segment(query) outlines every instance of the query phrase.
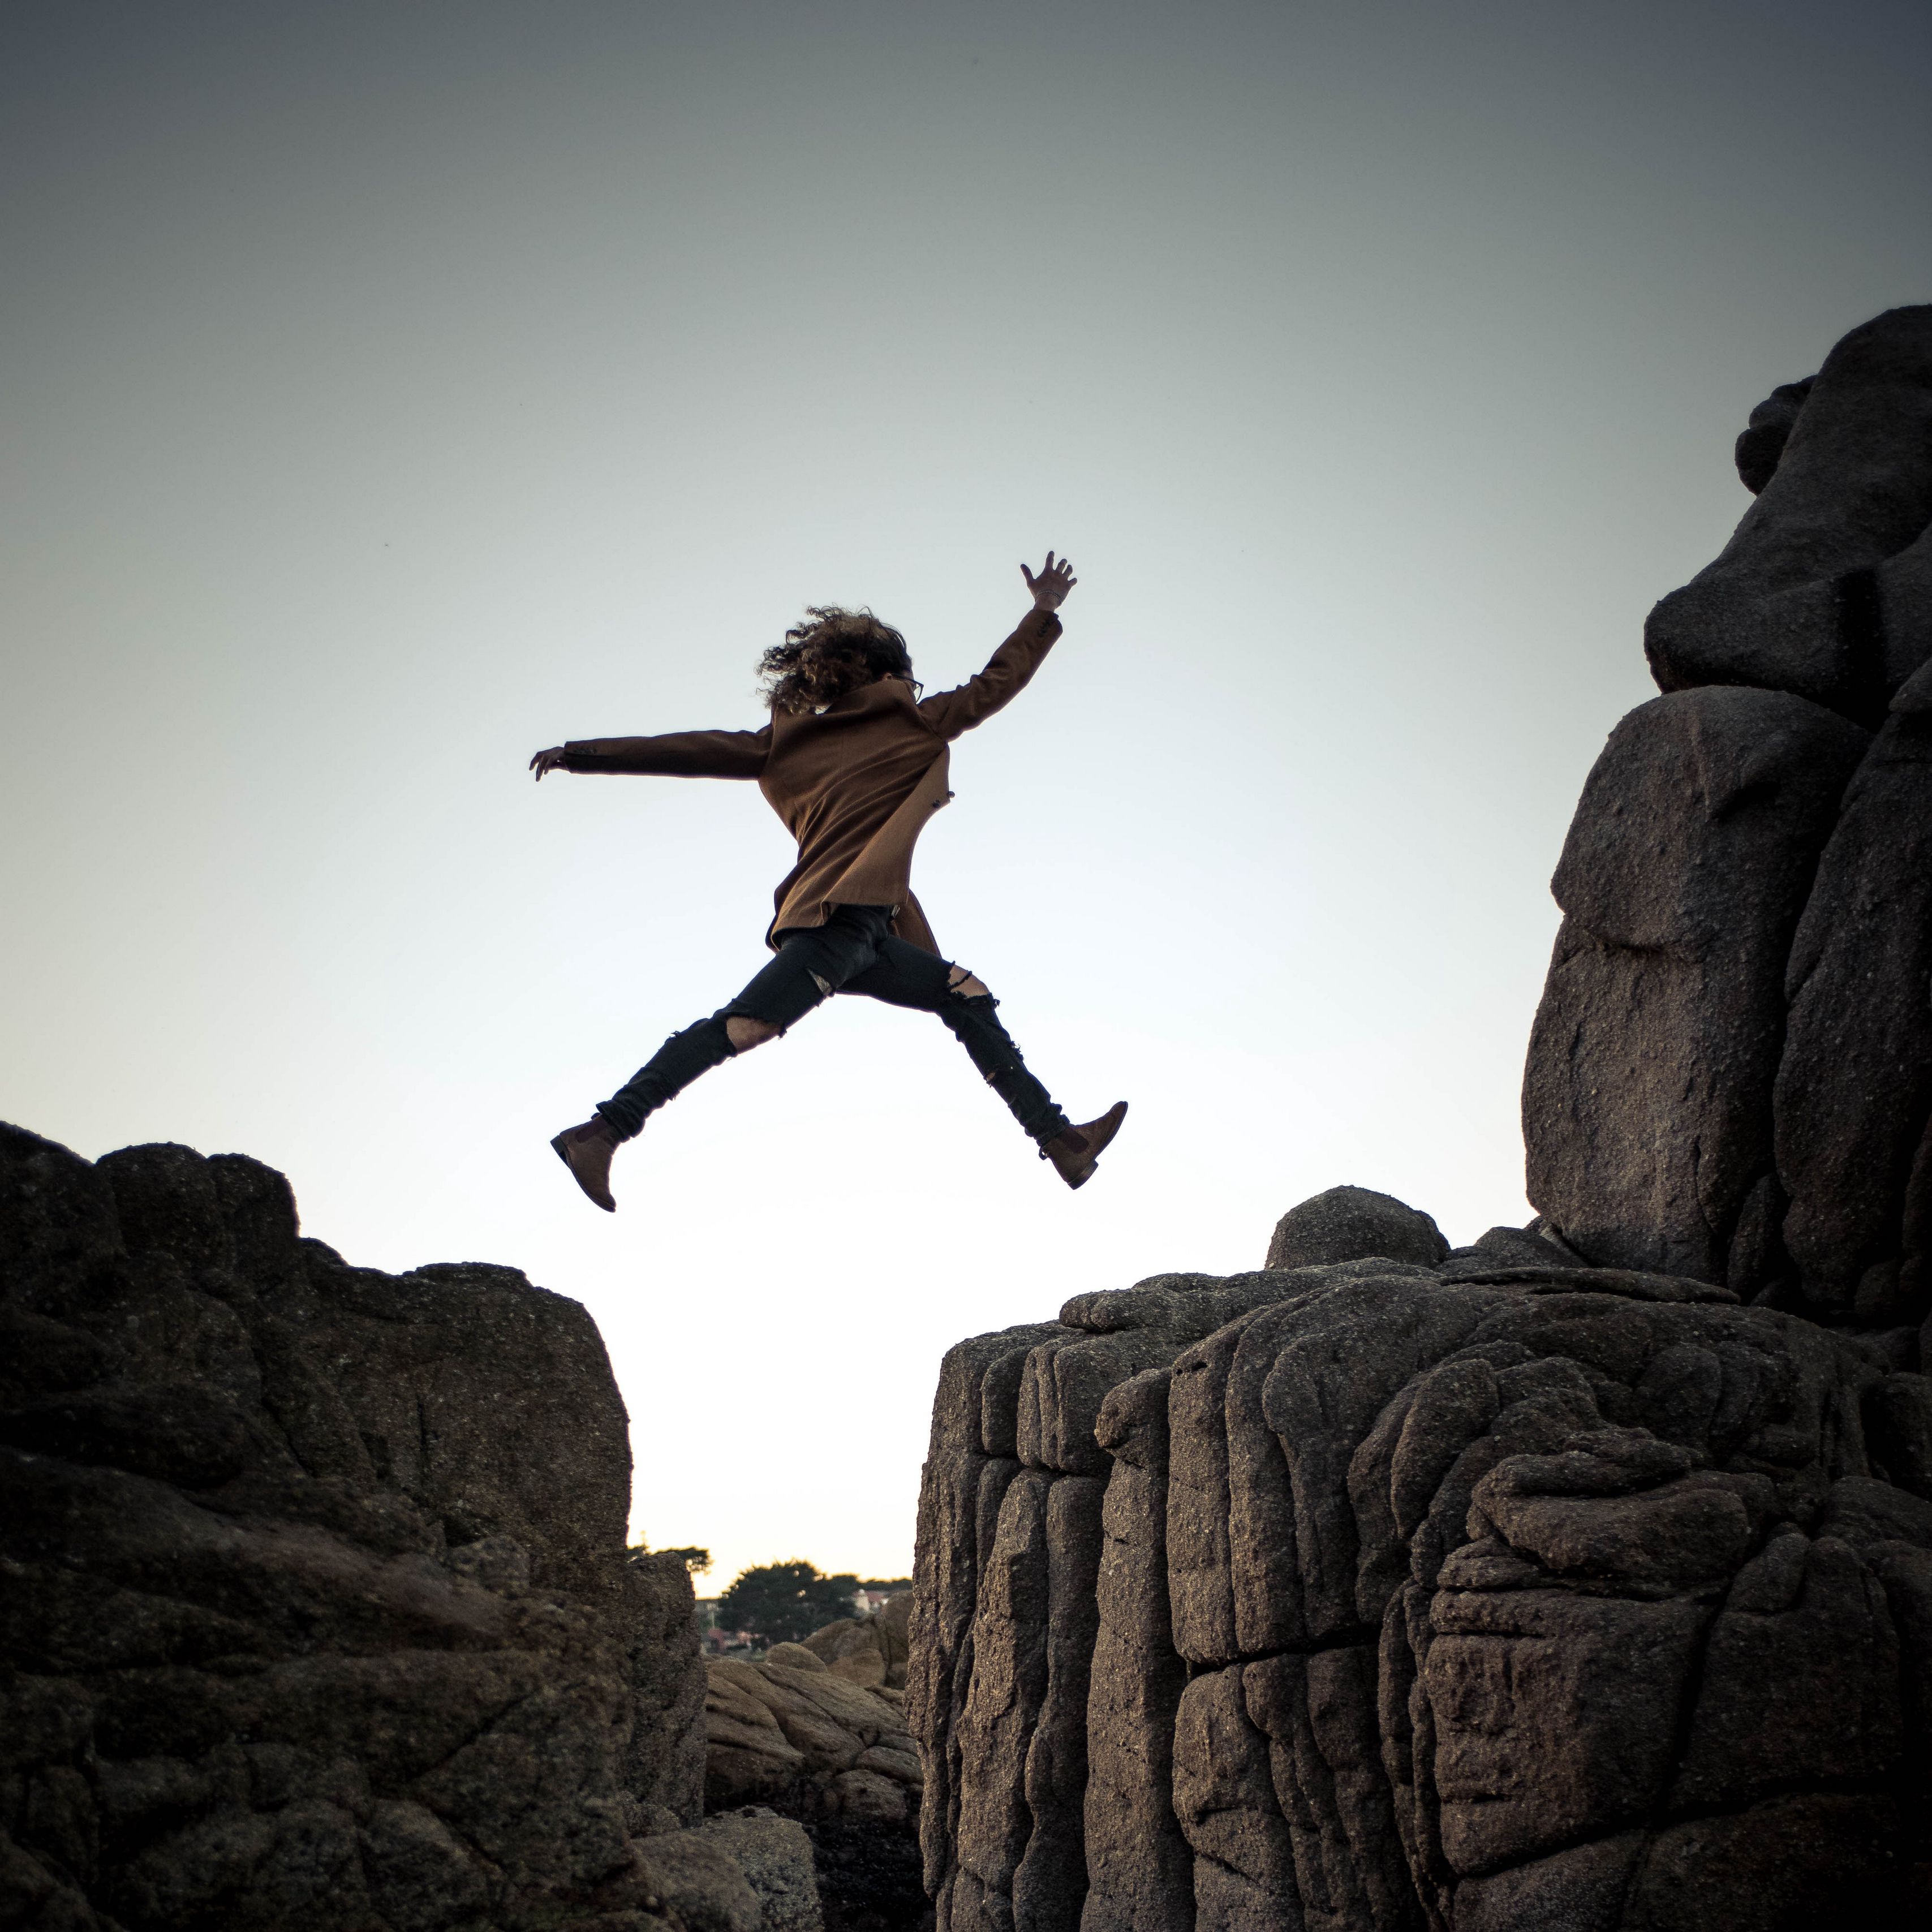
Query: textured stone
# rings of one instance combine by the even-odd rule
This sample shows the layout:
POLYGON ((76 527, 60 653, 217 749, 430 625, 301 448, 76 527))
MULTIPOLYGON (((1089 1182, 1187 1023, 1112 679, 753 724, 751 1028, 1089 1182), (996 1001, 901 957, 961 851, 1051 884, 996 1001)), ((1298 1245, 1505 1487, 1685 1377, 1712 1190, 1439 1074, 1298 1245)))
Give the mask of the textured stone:
POLYGON ((700 1830, 688 1830, 649 1837, 640 1845, 639 1864, 651 1895, 658 1899, 676 1923, 690 1928, 690 1932, 764 1932, 764 1917, 760 1900, 726 1846, 700 1830))
POLYGON ((1922 674, 1906 686, 1849 788, 1790 954, 1786 974, 1790 1007, 1774 1102, 1778 1176, 1791 1202, 1781 1232, 1811 1303, 1858 1315, 1871 1325, 1922 1318, 1932 1300, 1932 1153, 1926 1126, 1932 1109, 1932 1006, 1925 994, 1932 967, 1932 674, 1922 674), (1866 1306, 1854 1309, 1868 1276, 1866 1306))
MULTIPOLYGON (((799 1823, 754 1806, 710 1816, 693 1832, 678 1834, 715 1847, 730 1861, 758 1903, 761 1932, 821 1932, 824 1923, 811 1841, 799 1823)), ((654 1838, 646 1840, 646 1855, 662 1841, 654 1838)))
POLYGON ((1105 1474, 1108 1460, 1094 1438, 1101 1405, 1111 1389, 1146 1368, 1162 1366, 1172 1357, 1174 1346, 1161 1329, 1134 1328, 1094 1334, 1075 1334, 1042 1342, 1028 1354, 1020 1390, 1018 1438, 1019 1459, 1030 1468, 1091 1476, 1105 1474))
POLYGON ((911 1593, 907 1591, 890 1598, 875 1614, 862 1618, 838 1619, 811 1634, 804 1641, 805 1647, 820 1658, 834 1673, 862 1684, 903 1689, 906 1683, 911 1593))
POLYGON ((1013 1880, 1032 1829, 1032 1814, 1026 1797, 1026 1756, 1048 1690, 1051 1562, 1047 1522, 1048 1495, 1054 1480, 1042 1472, 1023 1469, 1007 1489, 1000 1510, 997 1532, 984 1568, 974 1619, 971 1676, 956 1726, 960 1755, 957 1868, 950 1921, 954 1932, 991 1932, 1010 1920, 1013 1880))
POLYGON ((1196 1924, 1199 1932, 1240 1932, 1259 1925, 1300 1932, 1304 1923, 1289 1830, 1279 1808, 1271 1774, 1268 1740, 1247 1712, 1241 1667, 1233 1666, 1192 1678, 1182 1695, 1174 1736, 1174 1805, 1196 1859, 1193 1874, 1196 1924))
POLYGON ((1847 1544, 1828 1537, 1813 1543, 1795 1531, 1780 1536, 1738 1574, 1706 1642, 1702 1681, 1672 1801, 1679 1809, 1732 1808, 1796 1782, 1818 1785, 1882 1780, 1895 1771, 1902 1748, 1898 1648, 1882 1587, 1847 1544))
MULTIPOLYGON (((1328 1320, 1338 1299, 1358 1318, 1388 1305, 1424 1322, 1462 1322, 1489 1300, 1477 1290, 1448 1292, 1426 1270, 1359 1261, 1280 1276, 1294 1291, 1237 1319, 1175 1360, 1170 1397, 1168 1564, 1174 1643, 1184 1658, 1204 1664, 1310 1639, 1310 1584, 1317 1586, 1316 1624, 1329 1630, 1354 1624, 1354 1529, 1340 1525, 1315 1460, 1327 1471, 1340 1441, 1322 1414, 1332 1400, 1355 1411, 1375 1401, 1374 1385, 1360 1382, 1348 1342, 1328 1320), (1307 1336, 1313 1349, 1345 1359, 1342 1378, 1330 1388, 1313 1358, 1292 1355, 1288 1345, 1307 1336), (1273 1398, 1296 1414, 1276 1420, 1267 1410, 1278 1366, 1286 1360, 1290 1370, 1273 1398), (1334 1562, 1306 1562, 1304 1548, 1333 1546, 1334 1562), (1295 1441, 1292 1458, 1282 1439, 1285 1432, 1295 1441), (1304 1439, 1304 1412, 1314 1418, 1304 1439)), ((1344 1478, 1352 1442, 1340 1462, 1344 1478)))
POLYGON ((1454 1887, 1452 1923, 1456 1932, 1619 1932, 1631 1871, 1644 1846, 1644 1833, 1633 1831, 1598 1840, 1484 1877, 1466 1880, 1454 1887))
POLYGON ((814 1672, 826 1671, 829 1667, 824 1656, 805 1642, 782 1641, 769 1646, 760 1660, 765 1664, 779 1666, 788 1669, 814 1672))
POLYGON ((1888 1480, 1923 1498, 1932 1500, 1932 1377, 1911 1372, 1888 1376, 1873 1391, 1863 1419, 1870 1453, 1888 1480))
POLYGON ((1429 1266, 1442 1259, 1449 1246, 1432 1217, 1390 1196, 1357 1186, 1340 1185, 1304 1202, 1282 1216, 1270 1239, 1265 1265, 1270 1269, 1287 1269, 1376 1257, 1429 1266))
POLYGON ((1832 1924, 1895 1926, 1901 1932, 1923 1918, 1888 1897, 1898 1821, 1894 1805, 1887 1798, 1860 1795, 1810 1793, 1776 1798, 1743 1812, 1676 1824, 1658 1832, 1646 1850, 1627 1897, 1622 1925, 1633 1932, 1778 1932, 1832 1924))
POLYGON ((286 1182, 254 1162, 170 1145, 126 1150, 93 1166, 15 1128, 0 1130, 0 1304, 20 1353, 7 1364, 0 1437, 1 1802, 11 1835, 4 1884, 48 1924, 418 1928, 656 1924, 634 1822, 697 1816, 696 1652, 688 1576, 625 1561, 629 1471, 626 1418, 596 1332, 581 1308, 504 1270, 467 1266, 385 1277, 300 1238, 286 1182))
POLYGON ((1167 1588, 1166 1550, 1168 1390, 1173 1372, 1166 1368, 1146 1371, 1112 1390, 1102 1406, 1096 1438, 1114 1460, 1102 1502, 1101 1557, 1096 1578, 1096 1627, 1087 1710, 1089 1775, 1084 1799, 1084 1853, 1089 1888, 1080 1921, 1082 1932, 1186 1932, 1192 1922, 1191 1855, 1172 1809, 1173 1731, 1186 1669, 1173 1646, 1167 1588))
MULTIPOLYGON (((1588 778, 1552 885, 1565 915, 1531 1040, 1522 1091, 1529 1197, 1568 1244, 1597 1264, 1725 1282, 1748 1202, 1773 1172, 1770 1100, 1782 1050, 1786 958, 1841 794, 1868 742, 1863 732, 1826 710, 1779 692, 1705 688, 1652 700, 1619 724, 1588 778)), ((1761 1234, 1731 1285, 1753 1292, 1780 1264, 1761 1234)))
POLYGON ((928 1768, 928 1790, 919 1822, 926 1884, 937 1895, 951 1864, 959 1815, 959 1750, 953 1733, 958 1706, 954 1684, 963 1667, 970 1671, 970 1643, 982 1559, 990 1552, 1000 1501, 1014 1472, 1019 1377, 1032 1346, 1062 1332, 1058 1323, 1040 1323, 976 1336, 954 1346, 942 1360, 921 1485, 916 1528, 914 1588, 908 1624, 906 1718, 928 1768))
POLYGON ((1894 309, 1852 331, 1834 348, 1802 401, 1772 471, 1723 554, 1688 585, 1661 600, 1646 623, 1646 650, 1660 688, 1670 692, 1696 686, 1751 686, 1792 692, 1874 723, 1888 698, 1932 651, 1932 614, 1921 560, 1911 554, 1932 522, 1932 306, 1894 309))
POLYGON ((670 1813, 688 1826, 698 1822, 707 1766, 704 1709, 706 1684, 701 1665, 693 1588, 683 1559, 672 1553, 633 1554, 626 1565, 624 1621, 630 1654, 630 1679, 634 1718, 624 1776, 627 1787, 640 1804, 670 1813))
POLYGON ((760 1802, 780 1806, 790 1815, 810 1820, 838 1815, 847 1808, 855 1790, 865 1791, 870 1813, 908 1822, 917 1808, 924 1779, 920 1757, 892 1694, 841 1673, 806 1645, 773 1646, 762 1658, 719 1660, 706 1665, 704 1720, 706 1741, 705 1803, 711 1812, 760 1802), (856 1771, 866 1774, 862 1786, 848 1784, 844 1774, 856 1771), (872 1779, 883 1778, 885 1788, 875 1790, 872 1779))
POLYGON ((1024 1786, 1031 1829, 1012 1882, 1014 1920, 1036 1932, 1076 1932, 1086 1888, 1083 1814, 1088 1773, 1088 1719, 1090 1669, 1097 1629, 1097 1570, 1101 1552, 1103 1484, 1093 1478, 1068 1477, 1054 1481, 1048 1493, 1046 1516, 1048 1586, 1046 1686, 1036 1724, 1027 1750, 1024 1786))
POLYGON ((1390 1792, 1382 1763, 1377 1718, 1376 1653, 1371 1646, 1341 1646, 1306 1654, 1286 1654, 1246 1666, 1243 1674, 1244 1700, 1250 1720, 1268 1736, 1275 1796, 1290 1832, 1300 1902, 1310 1928, 1400 1927, 1412 1922, 1414 1906, 1390 1792))
MULTIPOLYGON (((1277 1276, 1285 1289, 1102 1400, 1095 1442, 1109 1457, 1086 1708, 1083 1932, 1285 1924, 1343 1932, 1542 1922, 1614 1926, 1639 1880, 1661 1900, 1683 1876, 1656 1846, 1696 1843, 1714 1806, 1730 1814, 1803 1786, 1904 1792, 1931 1766, 1918 1712, 1932 1706, 1932 1502, 1879 1477, 1863 1448, 1864 1417, 1912 1414, 1916 1375, 1889 1376, 1878 1348, 1768 1308, 1580 1289, 1603 1270, 1510 1264, 1501 1283, 1360 1262, 1277 1276)), ((1086 1478, 1023 1470, 1004 1492, 997 1586, 982 1596, 962 1683, 973 1820, 938 1888, 946 1928, 1064 1924, 1076 1854, 1055 1850, 1062 1886, 1051 1898, 1015 1881, 1048 1842, 1022 1739, 1066 1734, 1050 1698, 1049 1652, 1077 1621, 1053 1596, 1048 1516, 1086 1478)), ((1160 1317, 1161 1298, 1134 1291, 1087 1314, 1160 1317)))
POLYGON ((1460 1875, 1479 1873, 1584 1838, 1600 1836, 1649 1815, 1664 1796, 1679 1706, 1705 1618, 1696 1604, 1676 1600, 1642 1604, 1539 1589, 1442 1592, 1430 1611, 1434 1635, 1420 1677, 1436 1736, 1434 1780, 1441 1805, 1440 1840, 1450 1865, 1460 1875))

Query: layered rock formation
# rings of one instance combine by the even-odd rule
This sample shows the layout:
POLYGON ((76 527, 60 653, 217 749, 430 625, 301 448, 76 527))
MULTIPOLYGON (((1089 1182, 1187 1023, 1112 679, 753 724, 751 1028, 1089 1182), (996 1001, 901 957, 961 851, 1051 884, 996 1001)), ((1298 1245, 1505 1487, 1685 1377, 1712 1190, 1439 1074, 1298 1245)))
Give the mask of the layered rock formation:
POLYGON ((20 1130, 0 1127, 0 1923, 47 1928, 300 1928, 320 1932, 537 1927, 808 1932, 818 1922, 808 1849, 796 1826, 767 1815, 698 1824, 703 1774, 702 1684, 688 1580, 676 1558, 626 1561, 630 1469, 626 1415, 596 1329, 583 1309, 506 1269, 464 1264, 384 1276, 300 1236, 288 1184, 255 1161, 164 1145, 128 1149, 92 1164, 20 1130))
POLYGON ((921 1760, 903 1716, 910 1594, 892 1598, 876 1616, 838 1619, 797 1643, 778 1643, 757 1660, 722 1660, 707 1664, 706 1801, 712 1808, 763 1804, 802 1822, 812 1843, 828 1932, 910 1932, 922 1922, 924 1903, 915 1828, 925 1783, 921 1760))
POLYGON ((720 1659, 706 1664, 706 1803, 713 1808, 766 1802, 797 1817, 902 1826, 917 1814, 923 1783, 922 1768, 903 1715, 904 1693, 828 1664, 807 1645, 786 1643, 755 1660, 720 1659))
POLYGON ((1932 310, 1904 310, 1870 323, 1754 415, 1737 458, 1759 499, 1723 559, 1654 614, 1647 641, 1664 694, 1619 724, 1586 786, 1554 885, 1565 916, 1530 1046, 1523 1108, 1534 1222, 1448 1253, 1429 1217, 1362 1189, 1336 1190, 1286 1216, 1256 1275, 1164 1277, 1068 1302, 1056 1321, 962 1342, 943 1366, 922 1494, 908 1710, 928 1766, 921 1835, 940 1932, 1766 1932, 1850 1918, 1903 1932, 1932 1912, 1932 1381, 1921 1372, 1932 1234, 1932 310))

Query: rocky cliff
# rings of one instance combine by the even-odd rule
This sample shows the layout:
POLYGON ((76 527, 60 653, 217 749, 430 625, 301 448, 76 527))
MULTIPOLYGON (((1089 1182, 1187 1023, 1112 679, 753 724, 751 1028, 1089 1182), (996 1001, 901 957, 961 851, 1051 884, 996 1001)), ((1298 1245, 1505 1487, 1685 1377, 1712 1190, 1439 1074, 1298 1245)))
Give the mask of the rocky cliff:
POLYGON ((1053 1321, 962 1342, 943 1364, 922 1492, 908 1713, 926 1759, 924 1860, 941 1932, 1767 1931, 1862 1918, 1902 1932, 1932 1911, 1932 1381, 1921 1373, 1932 1251, 1932 308, 1882 316, 1754 413, 1736 458, 1757 500, 1722 557, 1652 614, 1646 641, 1663 694, 1619 724, 1588 782, 1553 884, 1564 916, 1529 1048, 1523 1108, 1533 1222, 1450 1253, 1429 1217, 1363 1189, 1336 1189, 1288 1215, 1255 1274, 1166 1276, 1069 1301, 1053 1321))
POLYGON ((92 1164, 20 1130, 0 1127, 0 1924, 47 1929, 275 1928, 275 1932, 438 1932, 446 1927, 816 1932, 809 1850, 795 1824, 743 1815, 700 1826, 704 1692, 688 1576, 676 1557, 626 1560, 630 1466, 626 1414, 596 1329, 583 1308, 502 1268, 463 1264, 385 1276, 300 1236, 287 1182, 255 1161, 164 1145, 129 1148, 92 1164))

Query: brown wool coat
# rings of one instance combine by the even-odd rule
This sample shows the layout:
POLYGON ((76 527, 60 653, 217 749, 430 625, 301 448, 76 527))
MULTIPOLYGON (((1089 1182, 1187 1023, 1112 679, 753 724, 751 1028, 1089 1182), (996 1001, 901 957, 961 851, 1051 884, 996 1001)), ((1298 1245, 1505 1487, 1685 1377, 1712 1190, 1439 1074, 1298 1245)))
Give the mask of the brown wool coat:
POLYGON ((753 779, 799 844, 797 863, 777 889, 768 945, 780 930, 822 926, 837 904, 893 905, 893 930, 904 940, 936 954, 940 950, 909 884, 914 847, 928 818, 949 800, 950 742, 1004 706, 1030 679, 1062 629, 1055 614, 1034 610, 999 647, 985 670, 959 688, 920 700, 905 680, 890 676, 853 692, 815 714, 774 712, 771 723, 758 731, 711 730, 567 742, 563 766, 573 772, 613 772, 753 779))

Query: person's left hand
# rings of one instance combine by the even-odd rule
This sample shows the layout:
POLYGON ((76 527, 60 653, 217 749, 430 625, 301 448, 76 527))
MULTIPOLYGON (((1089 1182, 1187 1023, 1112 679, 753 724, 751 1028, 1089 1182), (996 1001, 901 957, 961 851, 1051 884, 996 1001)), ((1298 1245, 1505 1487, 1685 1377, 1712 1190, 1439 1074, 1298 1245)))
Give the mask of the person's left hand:
POLYGON ((558 746, 540 751, 532 757, 530 767, 534 772, 536 781, 539 782, 547 772, 562 768, 566 753, 564 747, 558 746))
POLYGON ((1050 549, 1038 577, 1023 562, 1020 568, 1033 596, 1034 608, 1052 612, 1059 607, 1077 581, 1070 562, 1064 558, 1056 562, 1054 554, 1050 549))

